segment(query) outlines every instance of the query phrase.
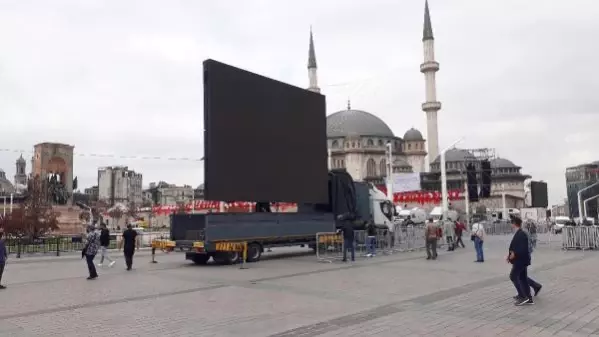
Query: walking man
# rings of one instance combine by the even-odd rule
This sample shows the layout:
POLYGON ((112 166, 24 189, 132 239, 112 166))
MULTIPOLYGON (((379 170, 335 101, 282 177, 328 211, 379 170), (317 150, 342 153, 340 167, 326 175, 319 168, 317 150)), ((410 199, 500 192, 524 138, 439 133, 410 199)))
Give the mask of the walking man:
POLYGON ((88 280, 95 280, 98 276, 97 271, 94 263, 94 259, 98 251, 100 244, 100 234, 96 231, 94 226, 89 226, 88 228, 87 241, 85 247, 82 252, 83 257, 85 257, 87 263, 89 274, 88 280))
POLYGON ((108 256, 108 248, 110 244, 110 233, 105 223, 102 223, 101 226, 100 238, 101 252, 101 259, 99 265, 97 266, 102 267, 105 259, 109 261, 110 261, 109 267, 113 267, 116 262, 108 256))
MULTIPOLYGON (((542 285, 530 277, 528 277, 527 279, 530 287, 534 292, 534 296, 536 297, 540 291, 542 287, 542 285)), ((531 232, 527 232, 528 237, 529 241, 529 251, 531 255, 531 260, 532 258, 532 254, 534 250, 536 247, 536 241, 535 243, 536 238, 533 239, 532 234, 529 233, 531 232)), ((537 225, 533 223, 531 224, 529 221, 528 227, 529 229, 531 225, 535 226, 537 225)), ((513 297, 515 298, 513 299, 518 300, 519 299, 519 295, 513 297)))
POLYGON ((449 218, 447 218, 447 219, 443 221, 445 235, 448 247, 447 251, 453 251, 455 247, 455 241, 454 243, 455 233, 455 223, 449 218))
POLYGON ((484 262, 484 258, 483 245, 485 238, 485 229, 483 223, 475 223, 472 227, 471 237, 471 241, 473 241, 477 259, 474 261, 480 263, 484 262))
POLYGON ((435 260, 437 257, 437 250, 438 228, 434 223, 432 218, 429 219, 425 227, 425 240, 426 244, 427 260, 435 260))
POLYGON ((351 219, 354 218, 349 214, 343 214, 338 216, 338 220, 342 221, 343 227, 336 232, 343 232, 343 257, 342 261, 345 262, 347 261, 347 250, 349 249, 351 253, 351 261, 354 262, 355 260, 354 234, 353 223, 351 219))
POLYGON ((3 274, 5 267, 6 262, 8 257, 8 253, 6 245, 4 238, 4 232, 0 230, 0 290, 5 289, 7 288, 5 286, 1 284, 3 274))
POLYGON ((128 223, 127 228, 123 233, 122 238, 120 244, 119 251, 122 247, 124 254, 126 266, 126 270, 128 271, 132 270, 133 258, 134 253, 137 245, 137 237, 138 233, 132 229, 132 225, 128 223))
POLYGON ((462 239, 463 233, 466 229, 464 224, 458 221, 455 222, 456 243, 456 247, 460 247, 465 248, 465 244, 464 244, 462 239))
POLYGON ((517 217, 512 217, 512 225, 516 231, 510 244, 509 249, 509 254, 506 260, 513 265, 510 274, 510 279, 513 283, 517 291, 518 295, 515 304, 518 306, 534 304, 531 293, 530 286, 528 280, 527 269, 531 262, 531 257, 529 247, 529 242, 528 235, 522 230, 522 220, 517 217))
POLYGON ((537 241, 537 226, 535 222, 533 220, 527 219, 525 228, 529 236, 530 241, 532 246, 532 249, 536 249, 537 241))
POLYGON ((368 221, 366 229, 367 239, 366 245, 367 243, 367 257, 371 257, 376 256, 376 251, 375 247, 376 239, 376 233, 377 235, 376 227, 373 222, 369 222, 368 221))

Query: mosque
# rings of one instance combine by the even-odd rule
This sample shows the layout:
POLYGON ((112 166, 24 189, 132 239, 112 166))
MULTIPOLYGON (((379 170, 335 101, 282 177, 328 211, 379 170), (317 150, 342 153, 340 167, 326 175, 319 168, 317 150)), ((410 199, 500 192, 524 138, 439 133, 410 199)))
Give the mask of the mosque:
MULTIPOLYGON (((366 181, 379 185, 384 184, 388 169, 387 143, 392 147, 392 173, 420 173, 422 190, 440 190, 440 172, 439 141, 437 115, 441 108, 441 103, 437 100, 436 89, 436 74, 439 70, 439 64, 435 59, 434 38, 428 2, 426 0, 424 10, 423 41, 424 59, 420 67, 425 79, 425 100, 422 104, 422 110, 425 114, 427 126, 426 139, 420 130, 412 128, 408 130, 400 137, 393 132, 391 127, 373 113, 352 108, 349 102, 346 109, 332 113, 327 118, 327 130, 328 148, 330 152, 330 165, 334 168, 345 168, 355 180, 366 181)), ((489 159, 491 163, 493 184, 491 197, 500 198, 502 193, 506 193, 510 207, 524 207, 525 192, 525 181, 531 177, 521 173, 521 168, 509 160, 493 156, 489 159)), ((467 163, 475 161, 475 154, 467 150, 457 148, 446 151, 446 164, 449 189, 463 189, 467 163)), ((315 46, 313 34, 310 30, 308 64, 309 90, 319 92, 315 46)))

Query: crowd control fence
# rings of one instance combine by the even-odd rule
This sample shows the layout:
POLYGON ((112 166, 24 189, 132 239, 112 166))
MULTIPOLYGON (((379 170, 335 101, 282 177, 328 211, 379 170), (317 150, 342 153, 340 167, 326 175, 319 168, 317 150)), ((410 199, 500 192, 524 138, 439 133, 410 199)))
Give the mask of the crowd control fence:
MULTIPOLYGON (((414 251, 425 248, 424 227, 420 226, 402 226, 396 225, 393 231, 386 229, 378 229, 374 238, 368 236, 366 231, 362 230, 355 230, 353 244, 356 258, 362 258, 377 255, 388 255, 397 253, 414 251)), ((319 262, 333 263, 332 262, 343 260, 343 253, 346 246, 343 238, 343 234, 334 232, 316 234, 316 255, 319 262)), ((351 251, 347 251, 347 259, 350 259, 351 251)))
MULTIPOLYGON (((14 255, 17 258, 35 255, 52 255, 59 256, 63 254, 67 254, 81 251, 85 245, 86 240, 84 235, 73 235, 69 236, 53 236, 33 238, 29 237, 19 237, 9 236, 5 237, 5 245, 10 256, 14 255)), ((142 247, 151 247, 154 240, 168 238, 167 234, 144 233, 138 235, 138 244, 142 247)), ((117 248, 117 244, 121 239, 121 235, 111 234, 110 239, 109 249, 113 249, 117 248)))
POLYGON ((599 249, 599 226, 592 225, 594 226, 565 226, 562 231, 562 248, 566 250, 595 250, 599 249))

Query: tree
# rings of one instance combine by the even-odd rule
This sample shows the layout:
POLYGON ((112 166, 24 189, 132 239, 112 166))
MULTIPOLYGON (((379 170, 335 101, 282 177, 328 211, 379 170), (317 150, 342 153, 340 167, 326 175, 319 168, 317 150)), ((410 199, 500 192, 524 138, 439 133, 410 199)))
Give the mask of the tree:
POLYGON ((108 215, 116 221, 116 225, 115 227, 119 225, 119 222, 122 217, 124 214, 123 210, 120 207, 116 206, 115 206, 108 211, 108 215))
POLYGON ((127 208, 126 213, 126 214, 128 218, 137 219, 137 208, 134 202, 130 202, 127 208))
POLYGON ((52 206, 47 197, 47 185, 37 176, 30 180, 28 190, 23 203, 20 207, 12 209, 14 210, 0 221, 0 227, 4 229, 5 233, 19 235, 38 237, 43 235, 50 231, 57 230, 59 226, 58 218, 61 214, 53 210, 52 206))

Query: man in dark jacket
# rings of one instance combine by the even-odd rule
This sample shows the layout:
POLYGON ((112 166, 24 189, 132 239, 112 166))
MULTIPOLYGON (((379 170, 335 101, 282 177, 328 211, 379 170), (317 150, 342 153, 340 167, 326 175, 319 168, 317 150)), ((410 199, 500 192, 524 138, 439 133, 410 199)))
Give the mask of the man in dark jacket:
POLYGON ((366 237, 367 253, 367 257, 371 257, 376 256, 376 241, 377 229, 373 222, 369 221, 366 225, 366 231, 367 239, 366 237))
MULTIPOLYGON (((6 244, 3 238, 4 234, 2 230, 0 228, 0 281, 1 283, 3 273, 4 271, 6 261, 8 257, 8 251, 6 245, 6 244)), ((0 282, 0 289, 4 289, 7 287, 3 286, 0 282)))
POLYGON ((530 286, 528 282, 527 268, 531 263, 531 257, 529 247, 529 241, 528 236, 521 227, 522 225, 522 220, 517 217, 512 217, 512 224, 516 231, 510 244, 509 249, 509 254, 506 260, 513 265, 510 275, 510 279, 513 283, 517 291, 518 295, 515 304, 518 306, 534 304, 531 294, 530 286))
POLYGON ((101 226, 100 238, 101 254, 101 258, 100 262, 98 266, 102 267, 105 259, 109 261, 110 261, 109 266, 113 267, 116 262, 111 258, 108 255, 108 250, 110 243, 110 233, 105 223, 102 223, 101 226))
POLYGON ((337 218, 343 225, 341 229, 338 230, 338 232, 343 232, 343 240, 344 244, 343 253, 343 262, 347 262, 347 250, 349 249, 351 252, 351 260, 355 261, 354 233, 354 228, 353 223, 354 217, 350 214, 340 214, 337 218))
POLYGON ((122 235, 122 240, 120 241, 120 245, 119 249, 123 249, 124 254, 125 258, 126 268, 128 271, 132 270, 132 266, 135 249, 139 245, 137 238, 138 233, 132 229, 132 225, 128 223, 127 228, 122 235))

